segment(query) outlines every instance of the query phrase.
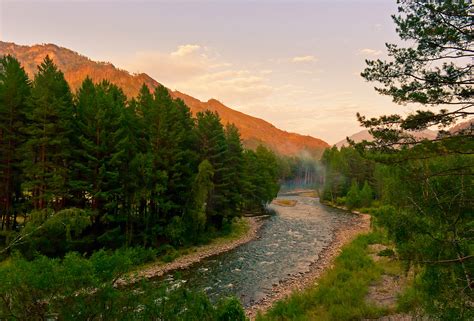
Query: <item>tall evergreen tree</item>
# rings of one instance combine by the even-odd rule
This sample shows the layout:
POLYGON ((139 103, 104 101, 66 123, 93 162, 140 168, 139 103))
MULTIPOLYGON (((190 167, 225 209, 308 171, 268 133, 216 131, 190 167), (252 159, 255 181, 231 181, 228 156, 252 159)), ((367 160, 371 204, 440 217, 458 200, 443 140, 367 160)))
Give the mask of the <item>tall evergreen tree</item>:
POLYGON ((183 206, 190 197, 192 178, 196 170, 196 154, 192 151, 195 147, 194 126, 194 122, 189 109, 182 100, 173 100, 170 96, 168 91, 165 87, 161 86, 155 89, 154 97, 158 115, 155 134, 153 137, 159 143, 158 166, 166 174, 166 188, 163 194, 164 201, 161 205, 160 211, 164 219, 169 221, 172 216, 183 216, 183 206))
POLYGON ((240 134, 237 128, 234 124, 228 124, 225 128, 225 132, 227 148, 225 159, 225 179, 228 187, 227 194, 229 208, 232 212, 233 215, 238 215, 242 201, 242 181, 243 159, 243 147, 240 138, 240 134))
POLYGON ((209 197, 213 189, 213 185, 212 181, 214 173, 212 166, 208 160, 203 160, 199 165, 197 174, 192 187, 192 200, 187 212, 186 221, 187 229, 189 233, 188 237, 192 240, 196 240, 205 231, 207 220, 207 204, 209 197))
POLYGON ((44 60, 38 68, 38 72, 35 76, 31 92, 30 109, 27 115, 28 123, 26 130, 28 138, 25 144, 25 160, 23 164, 25 175, 24 187, 28 190, 32 197, 32 201, 34 209, 42 209, 50 207, 58 209, 64 205, 69 195, 68 179, 70 174, 69 167, 71 152, 70 138, 72 134, 72 125, 73 109, 72 94, 63 74, 47 55, 44 60))
POLYGON ((16 59, 10 56, 6 56, 0 59, 0 180, 2 183, 0 185, 0 229, 10 229, 16 220, 15 219, 16 212, 15 206, 21 197, 21 164, 22 156, 20 152, 20 146, 25 142, 25 135, 24 131, 26 124, 27 102, 29 98, 31 89, 28 77, 24 70, 16 59))
POLYGON ((79 145, 75 153, 75 176, 74 187, 82 191, 85 201, 85 205, 93 210, 94 216, 94 224, 96 229, 107 223, 118 220, 118 207, 124 187, 120 182, 120 172, 121 156, 127 152, 124 146, 120 144, 122 131, 121 116, 125 109, 126 99, 122 91, 117 87, 105 81, 97 85, 93 84, 91 80, 87 78, 83 83, 77 94, 77 106, 76 125, 80 133, 78 140, 79 145))
POLYGON ((213 224, 220 228, 222 225, 224 218, 232 214, 229 210, 226 194, 229 187, 229 182, 226 176, 225 160, 227 151, 227 144, 224 129, 222 125, 218 114, 208 111, 197 113, 197 119, 196 130, 200 152, 200 159, 209 161, 214 169, 214 175, 213 180, 214 188, 209 198, 207 210, 210 218, 213 224))

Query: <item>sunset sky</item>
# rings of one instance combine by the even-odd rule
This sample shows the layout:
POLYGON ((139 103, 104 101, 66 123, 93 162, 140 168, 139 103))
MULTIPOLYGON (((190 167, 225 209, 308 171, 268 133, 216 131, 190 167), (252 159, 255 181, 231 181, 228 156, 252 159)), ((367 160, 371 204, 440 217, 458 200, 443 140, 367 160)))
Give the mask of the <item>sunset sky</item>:
POLYGON ((26 45, 52 43, 74 50, 95 60, 108 61, 121 68, 133 72, 145 72, 169 88, 178 90, 203 100, 215 98, 232 108, 265 119, 281 129, 314 136, 334 143, 360 130, 355 117, 356 111, 371 116, 387 113, 401 112, 408 109, 393 104, 389 98, 379 96, 373 89, 374 84, 366 83, 359 75, 364 67, 364 59, 384 57, 385 50, 384 43, 398 41, 390 15, 396 12, 395 0, 238 1, 234 0, 206 1, 200 0, 178 1, 44 1, 0 0, 0 40, 26 45))

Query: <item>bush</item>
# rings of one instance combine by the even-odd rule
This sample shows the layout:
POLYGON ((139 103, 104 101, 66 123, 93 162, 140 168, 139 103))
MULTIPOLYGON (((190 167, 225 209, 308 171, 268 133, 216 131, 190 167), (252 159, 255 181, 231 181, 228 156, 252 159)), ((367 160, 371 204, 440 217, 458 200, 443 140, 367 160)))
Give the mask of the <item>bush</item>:
POLYGON ((43 320, 52 317, 67 321, 86 320, 167 320, 171 321, 186 320, 204 320, 215 321, 246 320, 242 307, 237 299, 227 299, 214 306, 204 294, 190 292, 183 289, 172 290, 160 287, 143 280, 133 286, 119 287, 115 286, 116 280, 124 276, 137 261, 136 255, 147 258, 151 252, 143 249, 124 249, 113 252, 101 250, 93 254, 89 260, 76 253, 67 253, 63 260, 40 256, 30 262, 15 254, 9 263, 0 265, 0 320, 43 320))
POLYGON ((179 252, 171 245, 167 244, 164 244, 158 248, 157 253, 161 261, 166 262, 170 262, 177 258, 179 256, 179 252))
POLYGON ((220 301, 217 306, 216 311, 217 320, 222 321, 244 321, 247 319, 244 311, 240 302, 235 298, 225 299, 220 301))
POLYGON ((336 204, 341 206, 345 206, 346 204, 346 197, 337 197, 336 200, 336 204))
POLYGON ((17 244, 12 244, 12 249, 18 250, 26 256, 31 259, 38 254, 50 256, 64 256, 68 251, 75 250, 76 241, 80 239, 82 233, 87 227, 91 225, 91 212, 76 208, 70 208, 55 212, 48 210, 34 211, 29 214, 29 221, 20 233, 19 237, 23 240, 17 244))
POLYGON ((186 227, 181 217, 177 216, 173 217, 170 223, 166 226, 165 231, 165 235, 173 245, 178 246, 183 245, 185 241, 186 227))
POLYGON ((353 181, 351 186, 346 196, 346 200, 345 202, 348 209, 351 210, 360 207, 361 201, 360 202, 360 197, 358 185, 356 181, 353 181))

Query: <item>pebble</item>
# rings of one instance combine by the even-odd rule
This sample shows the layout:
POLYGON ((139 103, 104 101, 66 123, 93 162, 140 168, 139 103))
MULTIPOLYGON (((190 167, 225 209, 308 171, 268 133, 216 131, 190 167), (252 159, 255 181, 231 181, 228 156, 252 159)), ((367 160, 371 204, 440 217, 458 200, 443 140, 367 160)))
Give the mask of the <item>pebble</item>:
POLYGON ((272 306, 273 303, 286 297, 296 290, 302 290, 313 284, 318 285, 317 281, 324 271, 333 267, 333 261, 340 252, 343 245, 354 239, 357 235, 370 230, 370 216, 365 214, 359 214, 353 218, 350 222, 336 229, 332 238, 332 242, 331 247, 324 248, 317 260, 309 265, 310 269, 306 273, 300 272, 295 275, 288 274, 289 278, 277 285, 273 284, 272 290, 270 294, 262 299, 252 303, 250 307, 246 309, 246 315, 252 320, 254 320, 258 312, 263 312, 272 306))

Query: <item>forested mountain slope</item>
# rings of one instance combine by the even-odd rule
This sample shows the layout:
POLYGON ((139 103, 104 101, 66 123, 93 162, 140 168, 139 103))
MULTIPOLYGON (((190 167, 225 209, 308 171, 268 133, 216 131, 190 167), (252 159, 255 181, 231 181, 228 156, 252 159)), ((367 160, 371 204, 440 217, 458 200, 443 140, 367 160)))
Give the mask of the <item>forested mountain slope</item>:
MULTIPOLYGON (((18 59, 24 67, 31 78, 36 71, 36 67, 48 54, 64 74, 67 81, 73 90, 77 90, 84 79, 88 74, 95 83, 106 79, 122 88, 129 98, 137 95, 142 84, 146 84, 151 90, 160 84, 145 73, 131 74, 124 70, 119 69, 109 62, 96 62, 74 51, 52 44, 46 44, 30 46, 25 46, 0 41, 0 55, 10 54, 18 59)), ((261 119, 244 114, 228 107, 214 99, 204 102, 183 93, 169 90, 172 97, 182 99, 190 108, 193 114, 207 109, 218 112, 224 124, 233 122, 240 131, 245 147, 254 148, 260 144, 262 144, 283 155, 297 155, 303 151, 307 151, 316 156, 320 156, 325 148, 329 146, 325 141, 312 137, 284 131, 261 119)))

